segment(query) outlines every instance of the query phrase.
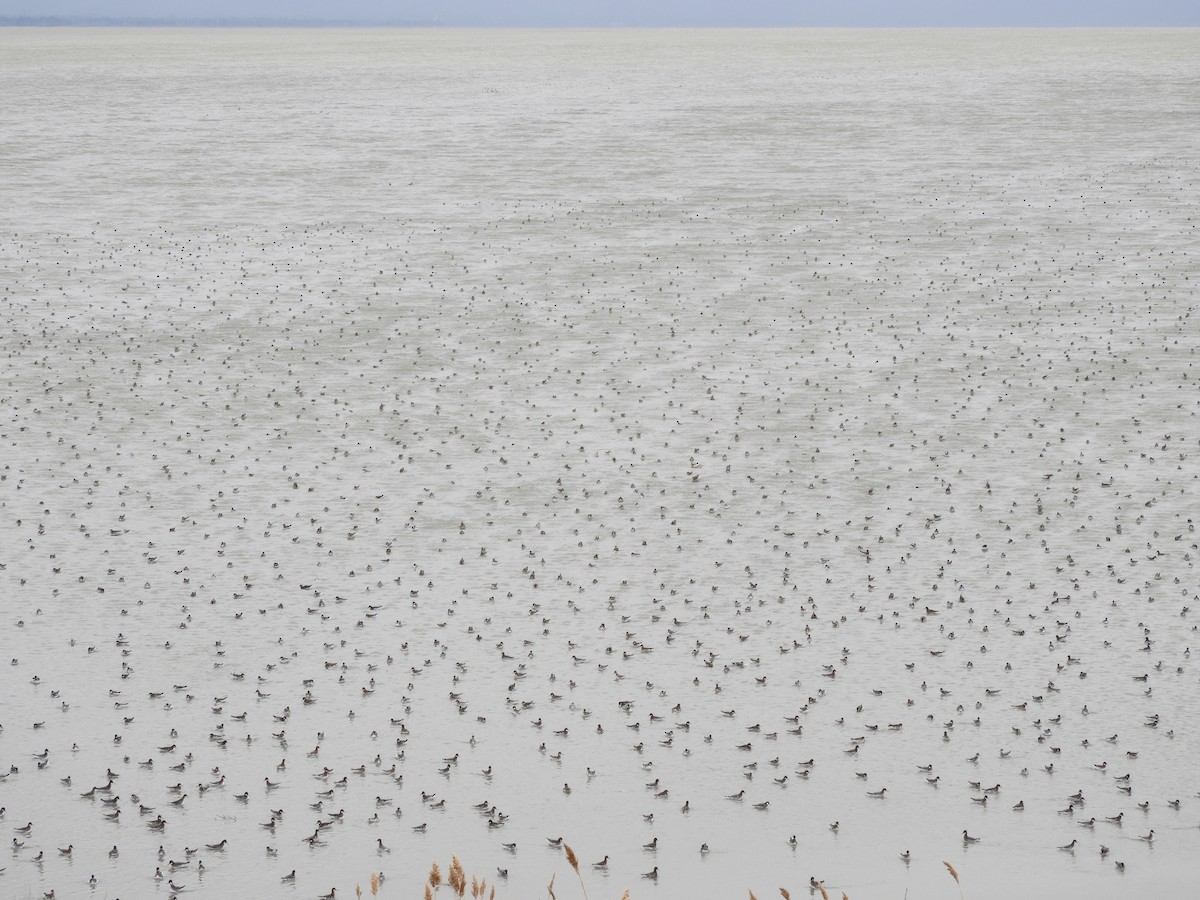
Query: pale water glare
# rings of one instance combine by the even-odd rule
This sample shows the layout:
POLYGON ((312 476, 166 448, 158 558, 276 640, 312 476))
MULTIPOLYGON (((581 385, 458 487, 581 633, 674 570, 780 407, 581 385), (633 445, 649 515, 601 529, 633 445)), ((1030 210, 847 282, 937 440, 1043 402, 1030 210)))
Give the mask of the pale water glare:
POLYGON ((0 454, 0 800, 3 897, 255 897, 347 897, 382 869, 382 896, 418 896, 429 864, 457 854, 503 898, 581 895, 554 837, 579 853, 590 897, 808 896, 811 877, 856 899, 959 896, 941 861, 955 865, 967 897, 1186 895, 1200 875, 1196 630, 1200 325, 1196 316, 1200 33, 1193 31, 299 31, 6 29, 0 32, 0 278, 3 300, 0 454))

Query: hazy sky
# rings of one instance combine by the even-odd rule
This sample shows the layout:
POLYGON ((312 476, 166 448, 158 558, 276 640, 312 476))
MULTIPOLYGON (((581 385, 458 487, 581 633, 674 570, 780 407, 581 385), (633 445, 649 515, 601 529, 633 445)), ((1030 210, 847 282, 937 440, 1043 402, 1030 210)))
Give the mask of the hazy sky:
POLYGON ((832 26, 1047 26, 1200 25, 1200 3, 1195 0, 0 0, 0 16, 59 16, 181 18, 246 18, 434 22, 452 25, 527 25, 832 26))

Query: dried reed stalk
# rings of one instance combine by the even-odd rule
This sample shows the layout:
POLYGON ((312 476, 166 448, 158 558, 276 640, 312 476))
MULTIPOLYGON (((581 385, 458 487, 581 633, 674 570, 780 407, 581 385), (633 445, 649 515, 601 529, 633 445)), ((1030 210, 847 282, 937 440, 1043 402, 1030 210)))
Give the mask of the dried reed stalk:
POLYGON ((960 900, 963 900, 964 896, 959 875, 953 865, 949 861, 944 861, 945 866, 957 885, 960 893, 960 900))
POLYGON ((587 891, 582 879, 577 856, 569 845, 564 841, 562 846, 567 860, 569 864, 575 872, 580 882, 582 891, 584 896, 584 900, 588 900, 587 891))
POLYGON ((460 899, 465 895, 466 887, 466 878, 464 869, 460 861, 457 856, 452 854, 452 859, 449 874, 448 882, 451 890, 455 892, 460 899))

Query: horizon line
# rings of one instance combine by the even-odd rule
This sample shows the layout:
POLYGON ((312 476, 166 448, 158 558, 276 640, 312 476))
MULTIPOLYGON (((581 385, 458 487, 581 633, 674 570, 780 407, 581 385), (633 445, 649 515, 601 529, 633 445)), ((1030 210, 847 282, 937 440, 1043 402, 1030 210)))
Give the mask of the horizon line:
POLYGON ((673 29, 720 30, 905 30, 928 29, 987 30, 1045 30, 1200 29, 1200 21, 1193 23, 1027 24, 1011 23, 985 23, 963 24, 935 23, 885 24, 814 24, 774 23, 708 24, 686 23, 658 24, 609 23, 569 24, 502 24, 478 22, 452 22, 437 20, 282 18, 274 17, 160 17, 60 16, 27 15, 23 16, 0 16, 0 27, 193 28, 287 28, 302 29, 325 28, 457 29, 470 28, 489 30, 556 30, 579 29, 609 30, 622 29, 662 30, 673 29))

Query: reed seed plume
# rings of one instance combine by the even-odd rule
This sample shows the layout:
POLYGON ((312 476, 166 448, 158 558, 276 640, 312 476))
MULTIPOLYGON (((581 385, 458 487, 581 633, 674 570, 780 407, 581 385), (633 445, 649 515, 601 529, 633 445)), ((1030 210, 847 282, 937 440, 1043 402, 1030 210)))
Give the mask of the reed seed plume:
POLYGON ((432 887, 435 892, 441 887, 442 879, 440 868, 435 860, 432 865, 428 880, 428 884, 432 887))
POLYGON ((455 893, 461 898, 465 895, 466 887, 466 879, 465 872, 461 863, 457 856, 452 854, 452 859, 449 873, 448 882, 451 889, 455 893))
POLYGON ((790 894, 786 888, 780 887, 779 891, 784 900, 790 900, 790 894))
POLYGON ((370 889, 372 896, 377 896, 379 889, 379 877, 378 873, 372 872, 370 878, 370 889))
POLYGON ((818 882, 817 886, 824 900, 829 900, 829 897, 822 883, 818 882))
POLYGON ((583 891, 584 900, 588 900, 586 888, 583 882, 579 866, 578 859, 572 848, 564 841, 562 845, 567 860, 575 872, 580 882, 582 893, 583 891))
POLYGON ((749 898, 749 900, 757 900, 756 896, 752 890, 748 890, 749 898))
POLYGON ((948 861, 944 861, 945 866, 957 885, 960 893, 960 898, 964 897, 961 883, 959 875, 954 866, 948 861))

